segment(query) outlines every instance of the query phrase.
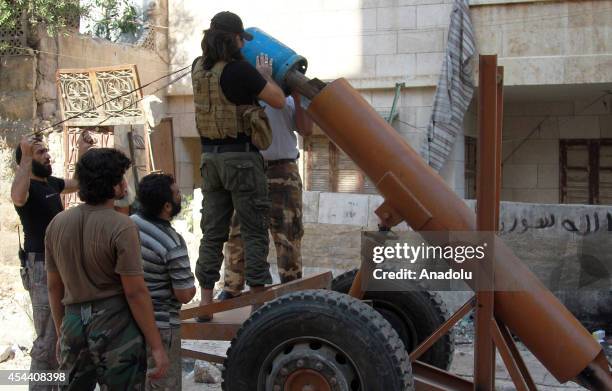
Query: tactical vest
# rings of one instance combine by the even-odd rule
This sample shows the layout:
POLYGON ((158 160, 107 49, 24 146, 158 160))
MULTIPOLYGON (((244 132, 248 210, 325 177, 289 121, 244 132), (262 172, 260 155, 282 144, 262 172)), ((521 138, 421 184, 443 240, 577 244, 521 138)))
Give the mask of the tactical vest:
POLYGON ((227 62, 217 62, 210 71, 203 68, 203 58, 198 56, 192 67, 192 78, 197 129, 201 137, 212 139, 235 138, 241 133, 251 136, 253 144, 260 149, 266 149, 271 142, 271 132, 263 108, 256 105, 235 105, 226 98, 220 86, 220 77, 227 62))

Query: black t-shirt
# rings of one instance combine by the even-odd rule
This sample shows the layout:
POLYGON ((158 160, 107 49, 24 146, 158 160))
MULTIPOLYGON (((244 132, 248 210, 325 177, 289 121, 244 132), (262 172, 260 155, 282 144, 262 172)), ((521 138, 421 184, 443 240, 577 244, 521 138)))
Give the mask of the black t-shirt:
POLYGON ((221 89, 228 100, 237 105, 244 105, 257 104, 257 96, 261 93, 267 82, 253 66, 245 60, 229 62, 223 70, 220 79, 221 89))
POLYGON ((24 250, 27 252, 35 252, 44 253, 44 238, 47 227, 53 218, 64 209, 60 195, 65 186, 65 180, 51 176, 47 178, 47 182, 31 179, 28 198, 26 203, 20 207, 14 206, 20 218, 24 233, 24 250))

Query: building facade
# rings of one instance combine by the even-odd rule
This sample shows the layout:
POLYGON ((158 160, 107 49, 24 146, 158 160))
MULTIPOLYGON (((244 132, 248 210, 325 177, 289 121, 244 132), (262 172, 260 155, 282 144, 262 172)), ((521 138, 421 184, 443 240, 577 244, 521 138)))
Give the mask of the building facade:
MULTIPOLYGON (((604 203, 612 194, 607 171, 612 115, 608 91, 612 89, 612 55, 610 33, 612 26, 612 1, 471 0, 470 5, 478 52, 482 54, 496 54, 505 69, 505 82, 503 200, 546 203, 604 203)), ((303 2, 268 2, 264 5, 236 0, 224 3, 223 8, 239 13, 246 26, 258 26, 309 60, 308 76, 330 81, 340 77, 346 78, 381 115, 387 116, 396 97, 395 84, 402 83, 397 99, 397 115, 390 123, 418 151, 427 141, 426 129, 431 115, 431 105, 445 52, 452 0, 346 0, 303 2)), ((376 190, 353 163, 319 131, 302 142, 302 169, 308 191, 374 194, 376 190)), ((200 186, 198 169, 199 143, 195 126, 190 82, 188 76, 168 89, 167 116, 171 119, 175 139, 177 175, 184 190, 190 191, 200 186)), ((188 64, 201 53, 200 40, 211 18, 220 8, 189 0, 169 3, 169 53, 172 64, 188 64)), ((452 154, 440 174, 460 196, 470 198, 474 197, 475 173, 476 99, 465 119, 465 134, 458 137, 452 154)))

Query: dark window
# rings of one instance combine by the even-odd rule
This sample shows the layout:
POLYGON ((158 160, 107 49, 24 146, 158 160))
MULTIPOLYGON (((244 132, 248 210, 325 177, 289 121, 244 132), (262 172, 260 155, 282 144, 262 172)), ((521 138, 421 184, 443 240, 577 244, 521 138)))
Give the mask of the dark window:
POLYGON ((560 197, 561 203, 576 204, 612 204, 612 139, 567 139, 560 141, 560 197))

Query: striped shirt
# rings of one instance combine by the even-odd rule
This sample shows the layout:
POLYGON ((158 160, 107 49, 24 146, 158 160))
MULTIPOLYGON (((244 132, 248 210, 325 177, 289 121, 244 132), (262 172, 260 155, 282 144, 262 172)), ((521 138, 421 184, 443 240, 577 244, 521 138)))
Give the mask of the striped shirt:
POLYGON ((149 290, 152 299, 157 327, 161 329, 180 327, 179 313, 181 305, 173 293, 173 289, 188 289, 194 287, 194 277, 191 271, 187 247, 183 237, 173 229, 168 221, 160 219, 153 219, 137 214, 130 216, 139 228, 144 274, 144 278, 149 290))

